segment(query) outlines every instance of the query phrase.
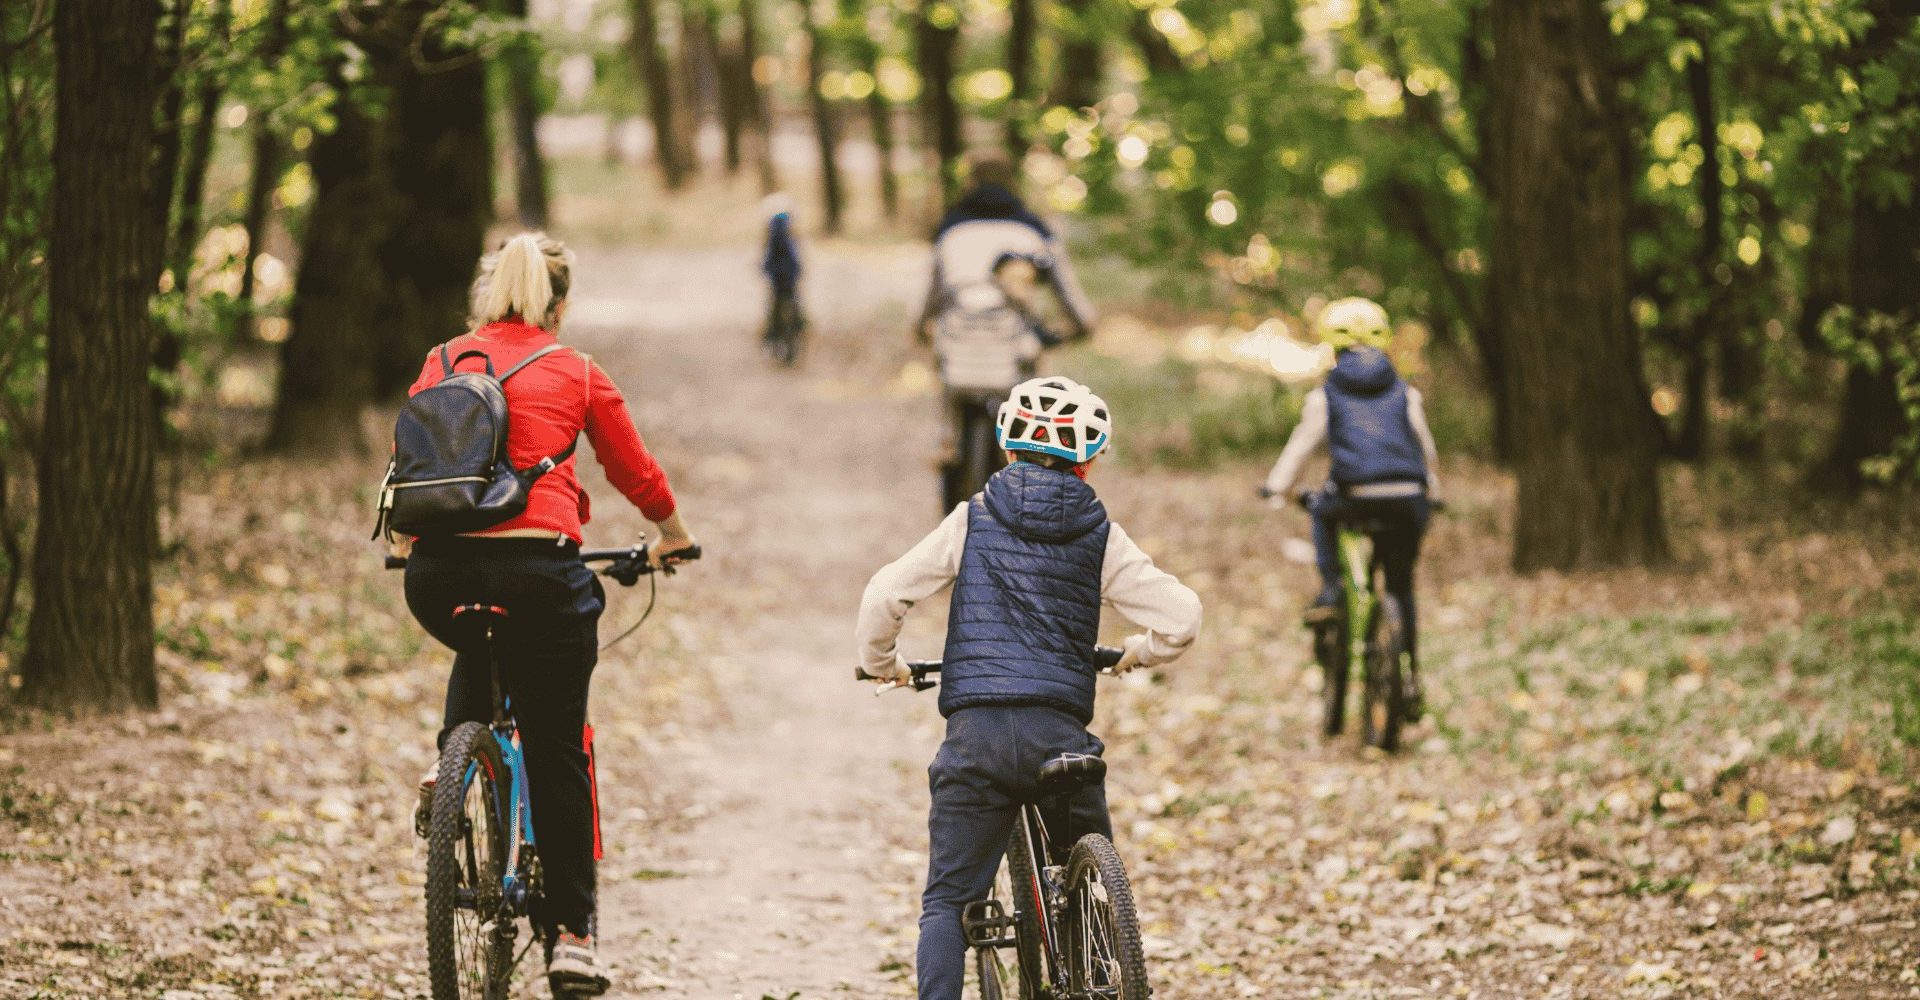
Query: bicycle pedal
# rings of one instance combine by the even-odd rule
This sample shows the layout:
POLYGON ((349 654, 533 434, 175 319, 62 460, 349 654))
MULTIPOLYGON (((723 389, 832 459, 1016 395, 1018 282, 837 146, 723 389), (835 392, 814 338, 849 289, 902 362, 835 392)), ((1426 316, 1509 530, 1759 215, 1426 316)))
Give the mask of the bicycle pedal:
POLYGON ((601 996, 609 990, 611 984, 609 980, 603 977, 587 977, 564 974, 549 974, 549 989, 555 1000, 568 1000, 601 996))
POLYGON ((963 932, 969 947, 979 948, 1004 946, 1013 943, 1014 922, 998 900, 989 899, 974 902, 967 905, 962 914, 963 932))

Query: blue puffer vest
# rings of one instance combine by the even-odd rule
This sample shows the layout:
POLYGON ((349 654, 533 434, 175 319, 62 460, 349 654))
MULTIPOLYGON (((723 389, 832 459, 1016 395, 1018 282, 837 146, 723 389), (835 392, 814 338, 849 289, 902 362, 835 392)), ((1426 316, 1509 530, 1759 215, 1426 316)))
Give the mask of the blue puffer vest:
POLYGON ((1016 461, 990 478, 984 491, 969 503, 967 536, 952 596, 938 706, 943 716, 974 705, 1044 705, 1064 710, 1086 723, 1092 721, 1097 670, 1091 659, 1099 624, 1103 562, 1110 528, 1104 508, 1091 487, 1073 474, 1016 461))
POLYGON ((1409 416, 1407 386, 1384 353, 1370 348, 1341 350, 1324 386, 1329 418, 1328 434, 1332 479, 1341 486, 1396 481, 1426 482, 1427 474, 1424 453, 1409 416))

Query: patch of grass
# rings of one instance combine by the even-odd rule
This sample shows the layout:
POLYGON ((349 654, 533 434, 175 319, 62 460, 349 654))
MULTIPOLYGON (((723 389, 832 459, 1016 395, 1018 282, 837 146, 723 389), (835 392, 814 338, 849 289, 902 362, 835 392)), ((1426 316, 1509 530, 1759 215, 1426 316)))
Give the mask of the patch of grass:
POLYGON ((636 881, 661 881, 687 877, 685 872, 664 869, 644 868, 633 873, 632 879, 636 881))
POLYGON ((1905 771, 1920 743, 1920 614, 1888 609, 1851 617, 1813 617, 1799 626, 1752 634, 1730 611, 1699 608, 1623 618, 1569 617, 1521 632, 1432 633, 1434 661, 1449 664, 1434 680, 1450 690, 1449 726, 1440 731, 1458 749, 1488 748, 1526 759, 1546 755, 1562 770, 1591 770, 1618 759, 1662 784, 1694 775, 1704 758, 1739 740, 1751 740, 1755 753, 1813 760, 1830 767, 1864 765, 1886 772, 1905 771))

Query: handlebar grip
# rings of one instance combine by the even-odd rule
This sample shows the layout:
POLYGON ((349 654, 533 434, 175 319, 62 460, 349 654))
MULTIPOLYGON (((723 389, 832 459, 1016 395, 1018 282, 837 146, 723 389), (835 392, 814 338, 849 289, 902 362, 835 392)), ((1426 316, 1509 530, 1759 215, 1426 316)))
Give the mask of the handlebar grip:
POLYGON ((384 560, 384 568, 388 570, 402 570, 406 568, 409 560, 405 557, 391 555, 387 555, 384 560))
POLYGON ((680 550, 661 556, 662 560, 674 564, 699 560, 702 555, 702 547, 697 543, 685 549, 680 550))
POLYGON ((854 676, 857 681, 871 681, 880 679, 865 671, 863 667, 856 665, 854 668, 854 676))
POLYGON ((1125 655, 1124 649, 1110 646, 1099 645, 1094 648, 1093 659, 1097 667, 1102 670, 1109 670, 1116 666, 1125 655))

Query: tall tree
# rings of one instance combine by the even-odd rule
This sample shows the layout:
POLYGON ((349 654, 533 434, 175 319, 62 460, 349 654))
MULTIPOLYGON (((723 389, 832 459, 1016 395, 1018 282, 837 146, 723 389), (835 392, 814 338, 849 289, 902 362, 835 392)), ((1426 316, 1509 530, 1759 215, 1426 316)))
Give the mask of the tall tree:
POLYGON ((1518 491, 1513 562, 1521 571, 1655 561, 1668 553, 1660 502, 1658 429, 1643 388, 1637 335, 1628 325, 1623 136, 1611 74, 1610 35, 1602 7, 1587 0, 1493 0, 1491 9, 1498 78, 1492 97, 1492 166, 1497 194, 1490 251, 1494 307, 1505 312, 1502 328, 1512 375, 1507 392, 1518 491))
POLYGON ((1009 156, 1015 164, 1020 163, 1026 154, 1029 141, 1027 126, 1034 87, 1034 52, 1038 32, 1039 0, 1011 0, 1009 29, 1006 38, 1006 65, 1010 80, 1009 107, 1006 124, 1006 140, 1009 156))
MULTIPOLYGON (((252 110, 252 144, 248 191, 242 222, 247 239, 238 298, 249 306, 253 304, 256 279, 255 267, 264 245, 272 194, 279 183, 282 170, 282 147, 266 109, 257 107, 252 110)), ((271 69, 284 57, 290 36, 288 0, 272 0, 261 27, 261 42, 255 58, 261 67, 271 69)))
POLYGON ((851 39, 860 70, 874 83, 865 99, 870 136, 875 148, 880 199, 884 216, 889 219, 896 218, 898 211, 898 180, 894 166, 895 140, 892 104, 879 84, 881 40, 891 34, 892 7, 888 4, 869 9, 867 31, 855 33, 851 39))
POLYGON ((374 393, 381 398, 395 398, 414 381, 429 347, 462 331, 468 313, 471 282, 493 214, 492 156, 488 125, 485 61, 469 43, 438 31, 428 13, 446 1, 414 2, 396 6, 396 28, 383 45, 369 49, 370 57, 391 64, 386 74, 395 81, 389 116, 390 173, 401 213, 381 251, 391 281, 383 326, 387 333, 377 360, 374 393))
POLYGON ((915 27, 915 49, 922 86, 920 101, 926 148, 932 153, 942 192, 949 201, 956 192, 958 161, 964 150, 959 106, 953 94, 960 23, 960 10, 949 0, 930 0, 921 4, 915 27))
POLYGON ((149 707, 157 703, 150 562, 156 527, 154 472, 155 431, 148 389, 152 329, 147 308, 157 279, 164 222, 150 212, 157 81, 155 71, 158 0, 97 0, 56 4, 54 25, 57 77, 45 411, 39 477, 40 509, 34 570, 35 604, 22 668, 21 699, 31 704, 66 710, 149 707))
POLYGON ((282 346, 280 379, 268 444, 275 451, 312 454, 366 451, 360 417, 373 396, 377 334, 392 320, 383 313, 390 293, 382 248, 399 217, 388 158, 389 131, 346 78, 344 62, 336 59, 330 69, 335 126, 314 139, 309 160, 316 191, 304 239, 291 312, 291 333, 282 346))
POLYGON ((821 85, 829 55, 824 35, 819 25, 813 0, 799 0, 803 28, 808 40, 807 77, 808 97, 820 160, 820 175, 824 228, 827 233, 839 233, 844 207, 843 185, 838 158, 838 129, 837 110, 824 93, 821 85))
POLYGON ((761 50, 759 28, 760 13, 759 0, 739 0, 740 34, 740 50, 739 69, 743 74, 741 85, 747 100, 748 113, 758 138, 756 157, 763 192, 772 192, 779 186, 773 151, 773 118, 768 91, 760 77, 761 50))
MULTIPOLYGON (((538 124, 541 112, 539 90, 540 42, 530 33, 507 52, 505 61, 514 166, 517 216, 523 227, 543 229, 550 223, 549 188, 546 165, 538 140, 538 124)), ((505 13, 526 22, 527 0, 505 0, 505 13)))
POLYGON ((686 184, 695 166, 682 158, 683 151, 679 139, 678 110, 674 97, 671 65, 661 42, 657 0, 630 0, 631 19, 629 46, 646 88, 650 121, 654 132, 656 161, 662 173, 663 181, 669 190, 677 190, 686 184))
POLYGON ((1099 31, 1091 21, 1094 10, 1094 0, 1061 0, 1058 10, 1059 36, 1059 65, 1052 78, 1052 88, 1048 98, 1051 103, 1075 109, 1091 106, 1100 99, 1102 84, 1102 56, 1099 31))

